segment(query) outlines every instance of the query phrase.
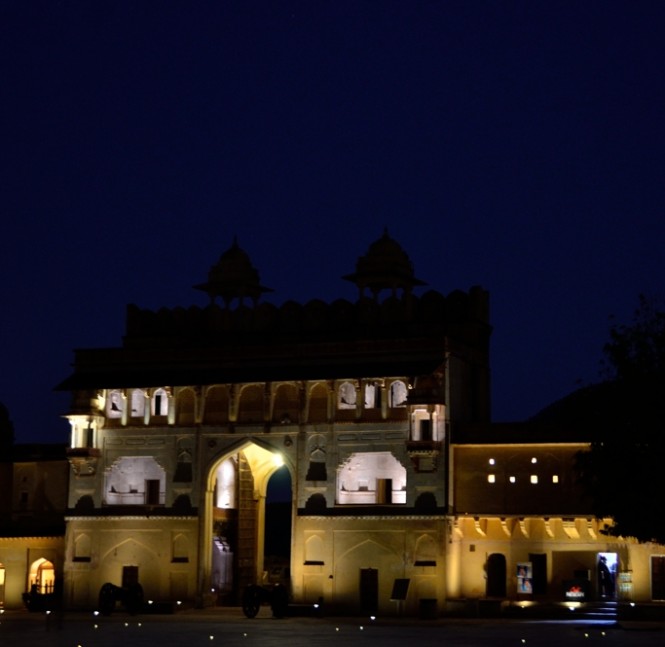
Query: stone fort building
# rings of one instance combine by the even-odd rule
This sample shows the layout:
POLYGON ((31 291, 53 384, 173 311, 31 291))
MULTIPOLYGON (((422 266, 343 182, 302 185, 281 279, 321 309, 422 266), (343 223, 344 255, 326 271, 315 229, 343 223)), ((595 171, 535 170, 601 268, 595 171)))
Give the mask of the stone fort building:
POLYGON ((423 286, 403 248, 385 232, 344 278, 358 286, 357 301, 260 303, 266 289, 248 256, 234 241, 198 287, 210 296, 209 306, 148 311, 129 305, 126 328, 120 347, 76 350, 73 373, 58 387, 71 392, 70 480, 63 561, 65 604, 71 608, 94 608, 101 585, 141 583, 147 598, 203 605, 237 604, 247 584, 287 581, 293 602, 322 602, 338 612, 418 613, 426 603, 438 615, 469 599, 562 599, 568 583, 582 579, 586 597, 603 596, 597 575, 600 556, 609 560, 615 584, 610 596, 654 597, 649 580, 660 551, 606 538, 574 483, 571 460, 586 442, 527 425, 490 424, 489 297, 481 286, 444 295, 423 286), (291 497, 285 531, 273 523, 266 500, 270 479, 277 473, 287 473, 291 497), (276 532, 286 533, 288 551, 274 556, 268 548, 276 532))

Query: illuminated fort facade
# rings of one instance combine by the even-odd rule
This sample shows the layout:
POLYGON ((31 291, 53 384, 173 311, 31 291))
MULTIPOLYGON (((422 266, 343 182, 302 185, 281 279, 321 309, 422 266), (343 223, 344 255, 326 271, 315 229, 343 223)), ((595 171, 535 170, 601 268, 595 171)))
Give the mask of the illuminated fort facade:
POLYGON ((439 614, 468 599, 561 598, 568 581, 588 575, 587 596, 599 596, 598 558, 607 557, 616 586, 610 595, 653 597, 647 576, 636 586, 630 575, 636 566, 649 574, 649 550, 626 543, 610 544, 574 484, 570 464, 583 443, 546 437, 527 425, 490 425, 488 292, 479 287, 444 295, 424 287, 404 250, 385 232, 358 261, 354 272, 344 277, 358 287, 357 301, 260 304, 265 288, 247 254, 235 242, 210 270, 206 283, 196 286, 210 296, 209 306, 150 311, 128 306, 126 331, 120 347, 76 350, 73 372, 59 387, 71 392, 70 478, 63 560, 65 604, 70 608, 94 608, 102 584, 128 585, 139 581, 147 599, 178 601, 200 605, 237 604, 247 584, 287 580, 294 603, 322 603, 333 610, 416 614, 426 605, 439 614), (266 503, 269 481, 277 472, 286 473, 291 495, 286 530, 274 525, 266 503), (287 554, 274 556, 268 549, 276 532, 288 534, 287 554))

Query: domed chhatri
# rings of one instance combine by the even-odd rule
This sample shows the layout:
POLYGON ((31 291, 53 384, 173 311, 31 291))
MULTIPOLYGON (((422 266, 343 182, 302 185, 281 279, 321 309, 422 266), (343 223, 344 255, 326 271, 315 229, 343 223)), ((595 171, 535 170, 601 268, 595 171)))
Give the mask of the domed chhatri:
POLYGON ((255 306, 262 293, 273 291, 261 285, 258 271, 253 265, 247 253, 238 246, 237 239, 234 239, 232 246, 222 254, 217 263, 212 266, 208 274, 208 282, 194 286, 194 287, 207 293, 213 303, 216 297, 221 297, 228 308, 234 299, 238 299, 241 306, 245 298, 251 298, 255 306))
POLYGON ((344 276, 343 278, 357 284, 362 298, 365 288, 368 288, 376 299, 381 290, 390 289, 395 297, 398 289, 402 289, 404 294, 410 294, 413 287, 426 285, 426 283, 414 277, 413 265, 405 250, 389 235, 386 227, 381 238, 371 244, 366 254, 358 259, 355 273, 344 276))

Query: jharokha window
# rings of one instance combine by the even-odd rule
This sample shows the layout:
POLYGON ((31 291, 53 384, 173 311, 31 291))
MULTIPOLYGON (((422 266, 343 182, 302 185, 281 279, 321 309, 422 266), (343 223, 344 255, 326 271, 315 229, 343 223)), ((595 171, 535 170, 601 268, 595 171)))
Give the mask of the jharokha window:
POLYGON ((165 501, 165 471, 153 457, 122 457, 113 463, 105 478, 105 504, 110 505, 163 505, 165 501))
POLYGON ((337 470, 337 503, 341 505, 350 504, 370 505, 401 504, 406 504, 406 468, 389 452, 360 452, 352 454, 337 470))

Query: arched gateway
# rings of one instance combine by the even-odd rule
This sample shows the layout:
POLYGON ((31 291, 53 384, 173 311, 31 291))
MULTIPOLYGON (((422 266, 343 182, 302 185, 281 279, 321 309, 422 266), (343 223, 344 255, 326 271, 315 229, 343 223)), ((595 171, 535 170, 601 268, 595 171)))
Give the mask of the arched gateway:
MULTIPOLYGON (((261 440, 245 440, 225 450, 212 462, 206 479, 199 533, 202 581, 198 585, 218 604, 237 604, 243 591, 249 584, 262 584, 266 582, 270 565, 265 563, 265 538, 270 529, 267 524, 266 507, 266 497, 271 476, 285 465, 283 454, 261 440)), ((291 467, 286 466, 291 474, 291 467)))
POLYGON ((395 612, 394 584, 410 582, 401 610, 415 614, 423 597, 441 611, 446 597, 446 562, 450 531, 450 427, 457 422, 484 422, 489 411, 487 293, 479 287, 447 296, 431 291, 420 297, 413 292, 424 283, 416 278, 408 254, 385 232, 358 261, 354 272, 343 277, 358 287, 357 301, 258 303, 266 289, 247 254, 234 242, 197 287, 209 297, 209 305, 151 311, 130 305, 121 347, 77 350, 74 372, 59 388, 72 392, 69 500, 68 504, 65 596, 70 608, 94 608, 101 586, 138 581, 147 599, 198 604, 237 604, 245 587, 290 571, 291 600, 299 605, 320 602, 341 612, 373 609, 383 614, 395 612), (293 485, 286 518, 289 532, 269 530, 266 497, 269 480, 284 461, 293 485), (288 563, 267 561, 265 532, 291 536, 288 563))

